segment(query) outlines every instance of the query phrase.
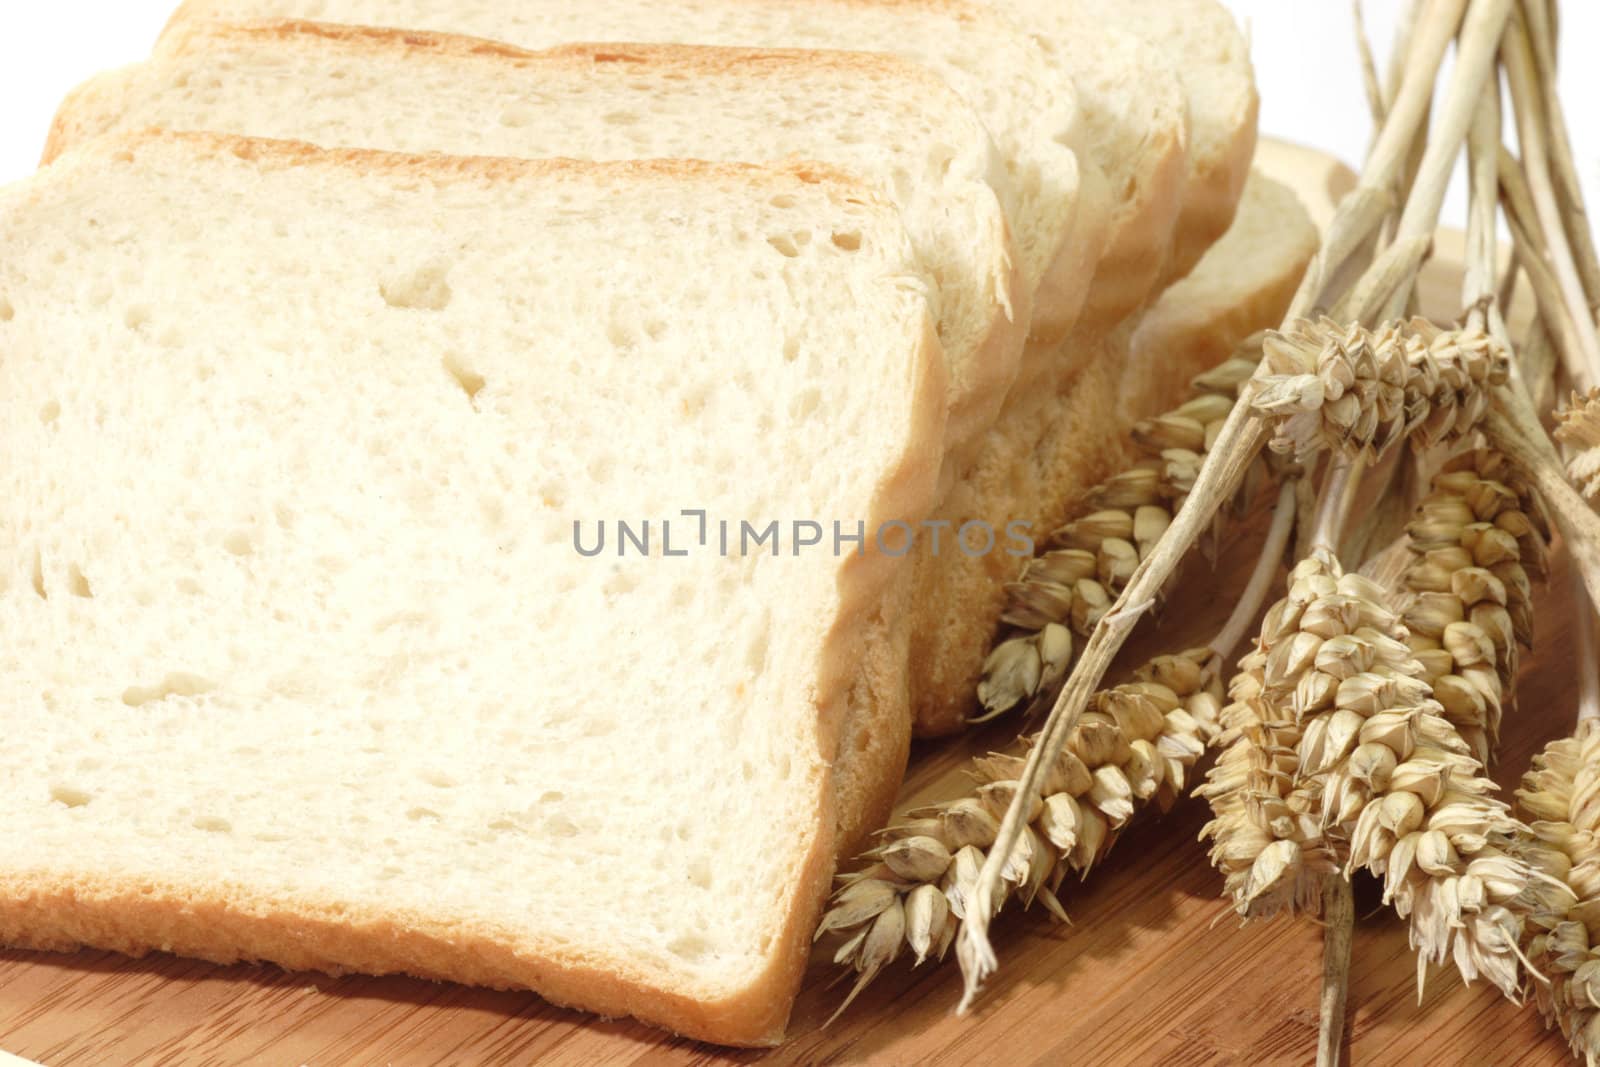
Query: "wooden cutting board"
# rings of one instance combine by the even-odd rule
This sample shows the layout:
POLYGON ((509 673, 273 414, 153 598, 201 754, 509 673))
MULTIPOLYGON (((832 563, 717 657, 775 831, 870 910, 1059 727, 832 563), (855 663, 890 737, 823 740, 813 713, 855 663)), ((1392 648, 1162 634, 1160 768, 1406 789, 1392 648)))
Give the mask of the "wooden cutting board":
MULTIPOLYGON (((835 1025, 820 1029, 843 992, 825 958, 814 961, 785 1046, 769 1052, 727 1051, 674 1038, 633 1022, 605 1022, 550 1006, 531 994, 492 992, 401 978, 329 977, 248 966, 220 967, 160 955, 137 961, 95 951, 63 956, 0 952, 0 1049, 53 1066, 110 1064, 747 1064, 1109 1065, 1310 1064, 1314 1058, 1321 933, 1310 921, 1237 925, 1218 900, 1220 884, 1197 840, 1205 805, 1190 800, 1162 819, 1137 819, 1090 881, 1062 894, 1074 924, 1057 928, 1037 913, 1006 915, 996 933, 1002 969, 972 1017, 952 1015, 961 984, 955 966, 898 968, 880 978, 835 1025)), ((1371 882, 1357 885, 1358 925, 1351 982, 1349 1044, 1354 1064, 1554 1065, 1569 1061, 1560 1037, 1546 1032, 1533 1009, 1508 1003, 1488 986, 1464 987, 1452 970, 1431 973, 1420 1003, 1405 927, 1380 902, 1371 882)), ((1507 712, 1498 781, 1511 787, 1539 746, 1571 727, 1572 602, 1562 559, 1539 610, 1539 649, 1523 663, 1517 708, 1507 712)), ((1240 588, 1254 547, 1246 540, 1223 558, 1216 578, 1194 565, 1157 631, 1135 639, 1123 660, 1132 665, 1157 652, 1205 642, 1230 609, 1212 590, 1240 588)), ((919 747, 901 799, 910 802, 947 795, 968 756, 1010 741, 1017 725, 1003 722, 959 741, 919 747)), ((1264 144, 1260 163, 1294 186, 1323 220, 1352 176, 1325 156, 1288 146, 1264 144)), ((1459 235, 1443 235, 1425 287, 1429 311, 1448 318, 1457 307, 1459 235)))

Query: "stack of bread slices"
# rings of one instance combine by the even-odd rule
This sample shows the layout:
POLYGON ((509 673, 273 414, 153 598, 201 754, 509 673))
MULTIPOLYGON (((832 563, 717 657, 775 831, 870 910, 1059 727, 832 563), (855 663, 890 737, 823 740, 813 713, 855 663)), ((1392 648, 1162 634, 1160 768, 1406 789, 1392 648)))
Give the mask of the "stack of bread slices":
POLYGON ((1005 530, 1049 531, 1119 458, 1126 428, 1250 331, 1275 322, 1315 243, 1293 194, 1250 172, 1257 102, 1243 37, 1213 0, 188 0, 147 62, 92 79, 62 105, 39 175, 0 194, 0 396, 6 513, 0 520, 0 825, 0 942, 45 950, 81 945, 531 988, 556 1001, 728 1044, 780 1040, 834 867, 888 814, 913 736, 959 730, 1017 558, 1005 530))

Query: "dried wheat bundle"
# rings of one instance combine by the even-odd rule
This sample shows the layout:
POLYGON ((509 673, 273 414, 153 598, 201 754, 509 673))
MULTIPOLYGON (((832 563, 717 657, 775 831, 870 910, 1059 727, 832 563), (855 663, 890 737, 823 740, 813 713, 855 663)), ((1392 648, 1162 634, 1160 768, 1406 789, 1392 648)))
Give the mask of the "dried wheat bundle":
POLYGON ((1370 329, 1325 318, 1298 321, 1286 330, 1269 332, 1264 343, 1265 373, 1252 400, 1253 411, 1275 422, 1271 448, 1304 462, 1327 450, 1369 464, 1408 433, 1418 447, 1456 440, 1475 430, 1489 409, 1488 387, 1503 384, 1509 375, 1506 351, 1478 327, 1444 330, 1420 318, 1370 329))
MULTIPOLYGON (((1109 850, 1119 831, 1144 803, 1154 802, 1164 812, 1183 792, 1188 774, 1217 728, 1221 692, 1211 649, 1200 648, 1154 659, 1137 671, 1132 681, 1099 693, 1051 770, 1042 799, 1035 802, 1029 824, 1007 864, 1007 892, 1028 907, 1037 901, 1060 920, 1067 918, 1056 894, 1069 873, 1083 877, 1109 850)), ((842 884, 817 933, 839 932, 846 938, 834 958, 859 975, 851 998, 902 953, 912 955, 916 964, 944 957, 964 917, 973 882, 993 843, 1033 739, 1026 739, 1017 754, 996 754, 973 762, 974 789, 965 797, 914 811, 882 832, 885 842, 867 854, 868 867, 841 877, 842 884)))
POLYGON ((1573 481, 1591 501, 1600 499, 1600 389, 1596 389, 1583 396, 1574 393, 1567 407, 1558 413, 1559 424, 1555 432, 1556 439, 1570 448, 1567 469, 1573 481))
MULTIPOLYGON (((1050 696, 1072 665, 1076 646, 1073 635, 1088 636, 1167 529, 1192 487, 1215 436, 1233 408, 1239 389, 1257 369, 1249 342, 1238 355, 1192 380, 1195 397, 1175 409, 1137 424, 1132 435, 1137 458, 1132 465, 1092 489, 1084 500, 1085 514, 1054 532, 1047 543, 1052 547, 1028 563, 1017 581, 1006 587, 1007 601, 1001 620, 1006 632, 986 660, 976 694, 985 712, 973 721, 977 723, 1050 696)), ((1245 492, 1252 493, 1266 475, 1264 467, 1245 492)))
POLYGON ((1548 523, 1530 487, 1499 453, 1481 449, 1456 458, 1437 476, 1408 528, 1411 561, 1401 581, 1414 596, 1403 615, 1408 632, 1407 642, 1445 716, 1467 742, 1478 762, 1487 766, 1497 740, 1502 708, 1514 689, 1519 645, 1532 646, 1531 578, 1542 578, 1546 569, 1548 523))
POLYGON ((1549 982, 1534 984, 1537 1001, 1548 1023, 1559 1026, 1575 1053, 1592 1065, 1600 1061, 1600 719, 1581 722, 1574 736, 1555 741, 1536 757, 1517 794, 1520 810, 1528 818, 1531 837, 1524 851, 1548 878, 1537 897, 1526 953, 1549 982))

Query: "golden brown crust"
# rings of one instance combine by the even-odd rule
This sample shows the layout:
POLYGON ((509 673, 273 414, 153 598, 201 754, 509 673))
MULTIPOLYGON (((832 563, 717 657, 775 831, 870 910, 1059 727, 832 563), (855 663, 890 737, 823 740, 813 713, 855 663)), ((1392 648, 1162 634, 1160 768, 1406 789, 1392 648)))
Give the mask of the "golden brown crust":
POLYGON ((647 183, 689 181, 719 183, 778 192, 800 185, 821 187, 835 197, 876 214, 882 222, 898 227, 898 209, 846 171, 813 161, 768 165, 677 159, 595 161, 401 153, 359 148, 324 148, 303 142, 204 132, 181 132, 152 129, 108 136, 97 148, 97 154, 116 163, 133 164, 147 146, 177 145, 200 156, 231 157, 271 170, 317 167, 350 171, 366 175, 422 179, 442 184, 473 182, 495 183, 538 178, 590 183, 598 181, 647 183))
POLYGON ((355 51, 391 53, 400 49, 417 55, 463 59, 490 59, 515 65, 563 63, 579 70, 602 64, 674 67, 689 73, 720 74, 757 74, 775 69, 801 71, 837 71, 856 75, 874 73, 924 84, 936 91, 948 91, 947 85, 926 67, 893 54, 831 50, 740 47, 662 43, 606 42, 569 43, 535 51, 494 40, 439 32, 345 25, 300 18, 237 23, 204 22, 179 25, 162 38, 159 55, 182 55, 205 51, 214 45, 257 40, 295 41, 307 45, 318 42, 355 51))
POLYGON ((764 1046, 780 1041, 816 918, 794 915, 781 936, 789 949, 777 956, 783 962, 743 992, 708 1004, 670 991, 640 988, 603 960, 562 959, 553 947, 510 945, 497 930, 468 920, 447 921, 330 901, 261 899, 246 886, 187 884, 175 878, 158 880, 43 872, 0 873, 0 942, 26 949, 67 952, 85 946, 139 956, 158 950, 217 963, 268 962, 290 969, 331 973, 403 974, 502 989, 532 988, 551 1001, 611 1016, 636 1016, 691 1037, 726 1044, 764 1046))
MULTIPOLYGON (((551 999, 608 1015, 631 1015, 695 1038, 724 1044, 765 1045, 779 1041, 808 957, 812 933, 829 890, 836 854, 833 774, 824 770, 817 782, 817 820, 765 969, 741 991, 709 1003, 671 988, 666 976, 642 974, 630 961, 533 944, 509 945, 507 931, 486 925, 315 899, 264 898, 243 885, 185 884, 176 876, 158 881, 40 871, 0 872, 0 942, 48 950, 87 945, 138 954, 158 948, 217 961, 258 958, 293 968, 393 972, 493 986, 530 988, 551 999)), ((815 184, 898 227, 894 208, 846 176, 810 165, 784 169, 684 161, 606 163, 408 155, 359 150, 325 150, 302 144, 214 135, 149 132, 100 139, 61 165, 132 165, 147 153, 175 150, 191 159, 237 157, 263 170, 316 167, 441 184, 545 179, 645 183, 689 181, 769 192, 815 184)), ((908 364, 907 439, 899 455, 891 456, 864 518, 873 526, 890 519, 925 515, 931 507, 940 460, 947 381, 926 303, 909 285, 898 289, 908 364)), ((816 701, 817 754, 824 768, 834 760, 848 686, 861 670, 863 620, 882 603, 895 562, 877 553, 849 557, 839 575, 840 609, 820 642, 816 701)))
POLYGON ((871 620, 863 637, 864 654, 861 669, 851 690, 834 768, 837 801, 836 846, 840 862, 856 857, 867 845, 870 833, 888 822, 908 763, 911 734, 910 692, 906 670, 910 631, 911 567, 902 566, 880 612, 871 620))
POLYGON ((1123 156, 1105 165, 1117 204, 1105 249, 1096 268, 1080 322, 1091 329, 1106 329, 1138 310, 1159 292, 1158 281, 1175 238, 1189 175, 1189 135, 1187 102, 1181 82, 1160 51, 1133 35, 1110 27, 1105 30, 1121 56, 1131 54, 1130 64, 1140 71, 1142 99, 1148 100, 1152 114, 1132 135, 1137 147, 1127 149, 1128 131, 1108 117, 1087 116, 1098 143, 1114 138, 1123 156))
POLYGON ((1244 184, 1249 175, 1257 139, 1258 96, 1252 87, 1247 110, 1235 129, 1236 135, 1228 144, 1228 150, 1212 164, 1197 169, 1190 180, 1194 193, 1186 197, 1167 270, 1163 274, 1163 286, 1187 276, 1213 243, 1226 233, 1235 216, 1244 184))

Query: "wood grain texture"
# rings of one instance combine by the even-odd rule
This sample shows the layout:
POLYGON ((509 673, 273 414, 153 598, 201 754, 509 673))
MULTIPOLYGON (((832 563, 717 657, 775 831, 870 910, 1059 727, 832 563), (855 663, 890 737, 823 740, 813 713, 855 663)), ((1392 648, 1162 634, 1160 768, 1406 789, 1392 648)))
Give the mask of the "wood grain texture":
MULTIPOLYGON (((1278 921, 1240 928, 1219 900, 1220 885, 1196 836, 1207 815, 1203 804, 1188 799, 1162 819, 1137 819, 1090 881, 1062 892, 1074 925, 1054 928, 1041 913, 1007 914, 996 929, 1002 969, 973 1017, 953 1017, 960 984, 955 964, 887 972, 832 1028, 819 1029, 843 993, 825 959, 814 959, 786 1046, 769 1052, 731 1052, 683 1041, 636 1023, 603 1021, 548 1005, 530 994, 500 993, 398 978, 327 977, 245 966, 221 967, 161 956, 135 961, 100 952, 57 955, 0 952, 0 1048, 55 1067, 107 1064, 530 1064, 681 1065, 742 1064, 1112 1065, 1310 1064, 1314 1058, 1321 938, 1314 923, 1278 921)), ((1465 988, 1453 971, 1434 970, 1419 1006, 1405 926, 1379 905, 1375 882, 1359 880, 1347 1047, 1353 1064, 1535 1065, 1569 1062, 1561 1039, 1545 1032, 1533 1008, 1511 1005, 1485 984, 1465 988)), ((1512 785, 1537 747, 1571 727, 1572 604, 1559 557, 1552 585, 1540 595, 1537 651, 1523 662, 1517 708, 1507 711, 1498 781, 1512 785)), ((1132 641, 1123 664, 1209 638, 1231 607, 1215 590, 1239 588, 1252 559, 1253 537, 1226 549, 1215 574, 1194 560, 1160 624, 1132 641)), ((938 797, 957 781, 965 758, 1014 738, 1018 724, 1003 721, 961 740, 918 748, 902 797, 907 804, 938 797)), ((1268 170, 1300 188, 1316 212, 1345 179, 1318 156, 1267 149, 1268 170)), ((1447 259, 1429 269, 1426 305, 1447 318, 1459 300, 1447 259)))

